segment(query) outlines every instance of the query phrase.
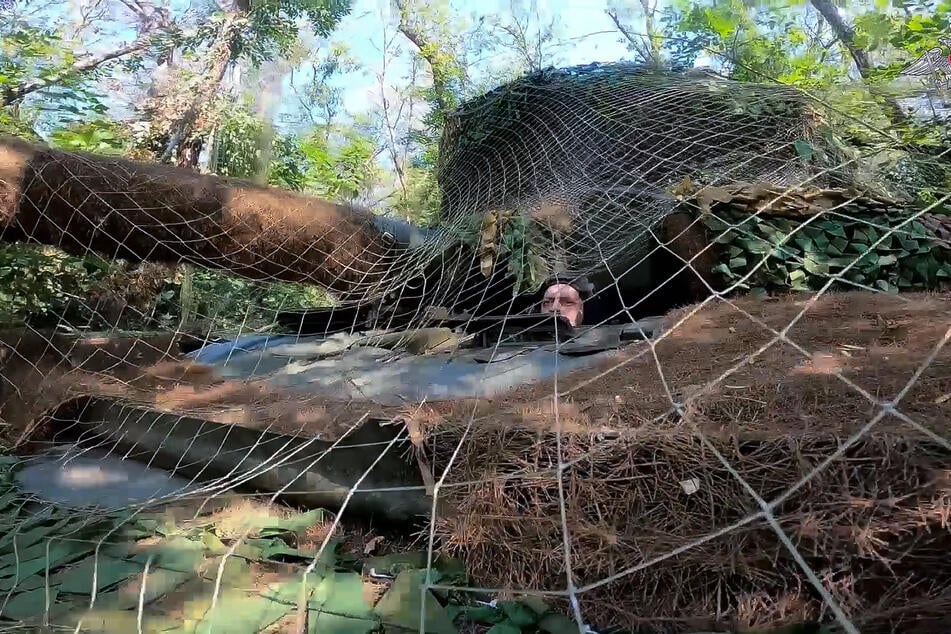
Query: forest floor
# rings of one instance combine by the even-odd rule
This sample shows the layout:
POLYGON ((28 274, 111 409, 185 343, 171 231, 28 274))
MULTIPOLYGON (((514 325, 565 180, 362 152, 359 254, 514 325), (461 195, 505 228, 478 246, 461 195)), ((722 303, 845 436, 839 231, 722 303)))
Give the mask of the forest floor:
MULTIPOLYGON (((951 606, 951 568, 943 554, 951 545, 951 481, 949 477, 951 426, 951 295, 847 292, 765 299, 741 298, 681 309, 666 316, 667 333, 658 341, 631 344, 603 365, 548 383, 519 387, 501 399, 431 404, 404 414, 425 465, 438 475, 456 455, 442 488, 436 531, 439 553, 464 561, 468 579, 484 587, 552 590, 565 587, 566 542, 585 619, 648 631, 742 630, 765 631, 829 617, 818 593, 776 531, 778 525, 844 611, 864 630, 900 625, 910 632, 932 630, 951 606), (771 517, 763 514, 757 498, 771 502, 771 517), (924 585, 908 581, 919 574, 934 580, 924 585)), ((43 415, 91 387, 100 395, 187 394, 206 407, 239 403, 254 396, 254 389, 223 390, 219 378, 191 371, 158 377, 152 369, 176 358, 172 336, 121 342, 90 340, 79 343, 33 333, 32 337, 6 335, 0 408, 11 444, 47 437, 53 429, 43 415)), ((525 613, 517 602, 476 614, 480 627, 501 623, 534 629, 550 608, 525 613)), ((336 419, 365 414, 371 404, 351 403, 334 411, 336 419)), ((412 551, 413 545, 393 543, 395 550, 412 551)))

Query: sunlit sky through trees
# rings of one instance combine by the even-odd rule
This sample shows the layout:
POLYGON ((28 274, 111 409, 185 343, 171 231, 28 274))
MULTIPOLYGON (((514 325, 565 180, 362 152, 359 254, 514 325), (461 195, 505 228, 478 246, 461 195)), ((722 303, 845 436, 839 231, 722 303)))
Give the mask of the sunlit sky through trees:
MULTIPOLYGON (((555 20, 557 42, 555 46, 556 63, 573 64, 614 61, 629 57, 630 53, 622 42, 622 38, 606 13, 602 2, 579 0, 540 1, 535 4, 538 10, 536 15, 527 2, 522 3, 526 14, 533 16, 534 27, 555 20)), ((387 32, 391 11, 389 0, 357 0, 350 15, 341 22, 335 37, 349 46, 354 56, 371 72, 340 79, 341 83, 347 87, 346 107, 350 112, 359 112, 368 98, 378 99, 379 88, 373 73, 378 72, 382 64, 384 38, 393 34, 387 32)), ((512 13, 513 3, 508 0, 456 0, 450 4, 460 13, 470 15, 469 22, 473 23, 481 16, 504 16, 512 13)), ((403 55, 392 67, 394 78, 409 71, 407 56, 403 55)), ((493 64, 492 56, 475 60, 478 66, 486 67, 493 64)))
MULTIPOLYGON (((305 20, 300 7, 330 7, 334 4, 299 0, 277 0, 246 13, 230 0, 19 0, 15 10, 28 39, 16 40, 18 26, 5 35, 9 52, 31 40, 38 41, 24 57, 14 53, 0 89, 43 71, 60 78, 19 98, 14 118, 46 141, 68 129, 72 135, 89 123, 117 133, 125 147, 149 148, 161 160, 184 156, 171 131, 187 122, 189 140, 199 141, 192 167, 234 177, 271 171, 273 183, 332 197, 344 195, 332 184, 345 179, 347 198, 372 206, 391 204, 395 191, 403 203, 430 187, 443 116, 464 101, 535 69, 629 60, 668 66, 708 67, 738 81, 775 81, 810 90, 837 86, 862 101, 889 100, 890 108, 920 106, 931 117, 945 109, 941 98, 922 98, 922 79, 905 80, 912 90, 894 93, 899 69, 937 44, 948 29, 948 0, 848 2, 845 9, 820 0, 774 0, 455 0, 354 0, 346 15, 336 11, 322 26, 320 17, 305 20), (837 13, 856 33, 863 58, 860 64, 821 11, 837 13), (136 41, 153 42, 92 72, 71 67, 80 60, 110 55, 136 41), (306 174, 272 176, 280 165, 263 168, 279 136, 284 168, 311 170, 306 174), (853 88, 861 84, 879 97, 861 96, 853 88), (49 69, 57 65, 70 70, 61 76, 49 69), (165 8, 168 22, 153 20, 165 8)), ((71 136, 74 149, 88 147, 71 136)))
MULTIPOLYGON (((617 29, 605 11, 617 2, 575 0, 453 0, 448 4, 454 20, 453 28, 462 31, 475 27, 480 20, 510 21, 513 16, 525 21, 530 33, 552 25, 551 37, 545 49, 545 63, 556 65, 570 65, 631 59, 631 53, 617 29)), ((306 38, 305 42, 312 54, 335 45, 341 45, 360 68, 333 76, 331 84, 344 90, 340 116, 350 117, 375 111, 381 102, 380 73, 384 71, 388 92, 396 86, 408 84, 414 49, 396 30, 397 22, 390 0, 355 0, 349 13, 327 39, 306 38)), ((310 60, 306 60, 287 72, 277 83, 273 78, 260 88, 269 92, 269 97, 277 103, 275 123, 282 128, 298 118, 299 101, 293 88, 307 81, 312 73, 310 60)), ((121 41, 131 41, 135 36, 134 26, 123 22, 122 10, 116 10, 115 19, 97 26, 97 36, 84 42, 87 51, 108 50, 121 41)), ((476 51, 468 60, 468 69, 476 78, 513 64, 502 51, 476 51)), ((78 2, 52 2, 36 9, 49 17, 50 23, 76 19, 78 2)), ((202 0, 172 0, 167 4, 174 14, 183 15, 203 5, 202 0)), ((624 21, 634 32, 643 33, 643 17, 630 12, 624 21)), ((112 101, 119 115, 125 110, 123 94, 113 94, 112 101)), ((656 11, 662 11, 671 0, 655 0, 656 11)), ((698 66, 711 61, 707 58, 700 57, 698 66)), ((800 6, 790 11, 803 11, 800 6)))

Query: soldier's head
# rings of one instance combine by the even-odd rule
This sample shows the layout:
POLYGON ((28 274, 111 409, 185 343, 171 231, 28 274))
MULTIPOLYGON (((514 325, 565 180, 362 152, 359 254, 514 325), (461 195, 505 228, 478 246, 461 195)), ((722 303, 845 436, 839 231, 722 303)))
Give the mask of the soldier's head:
POLYGON ((582 324, 584 313, 584 304, 589 292, 588 285, 585 280, 562 280, 554 278, 546 282, 541 303, 541 312, 546 313, 559 314, 565 318, 572 326, 576 327, 582 324))

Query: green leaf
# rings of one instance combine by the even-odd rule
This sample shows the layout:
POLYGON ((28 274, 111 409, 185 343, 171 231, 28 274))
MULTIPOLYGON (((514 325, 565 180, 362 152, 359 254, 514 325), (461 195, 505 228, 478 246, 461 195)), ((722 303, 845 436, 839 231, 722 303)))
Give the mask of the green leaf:
POLYGON ((855 261, 854 258, 844 257, 836 257, 834 258, 828 258, 826 262, 829 266, 832 266, 840 268, 844 268, 850 265, 855 261))
POLYGON ((550 610, 548 605, 541 597, 533 595, 527 595, 519 598, 518 601, 532 609, 539 617, 547 614, 550 610))
POLYGON ((845 239, 847 236, 843 224, 840 222, 832 220, 826 220, 819 223, 817 226, 830 235, 845 239))
MULTIPOLYGON (((1 616, 15 620, 25 620, 43 615, 46 609, 46 587, 42 587, 15 595, 6 603, 1 616)), ((51 607, 55 602, 58 594, 58 588, 49 588, 49 598, 51 607)))
MULTIPOLYGON (((10 454, 0 455, 0 468, 4 473, 8 473, 10 470, 23 462, 23 458, 19 456, 10 454)), ((13 493, 19 497, 20 493, 15 491, 13 493)))
POLYGON ((17 549, 21 551, 42 541, 46 538, 59 532, 68 525, 77 521, 67 517, 55 522, 49 516, 52 512, 52 507, 46 507, 35 516, 30 518, 28 523, 17 530, 0 539, 0 551, 7 552, 13 552, 13 541, 16 540, 17 549))
POLYGON ((878 259, 877 264, 879 267, 891 265, 896 263, 899 259, 894 255, 886 255, 884 256, 879 256, 878 259))
POLYGON ((417 570, 426 569, 428 558, 426 552, 402 552, 385 555, 371 557, 366 560, 363 569, 368 573, 371 569, 378 573, 387 573, 394 576, 405 570, 417 570))
POLYGON ((122 560, 104 556, 97 557, 91 557, 83 561, 77 566, 65 572, 60 578, 60 590, 65 593, 82 594, 91 594, 94 582, 97 591, 113 586, 143 571, 144 567, 138 562, 122 560))
MULTIPOLYGON (((0 592, 6 593, 12 589, 18 592, 23 592, 45 586, 45 575, 33 574, 17 580, 14 576, 0 580, 0 592)), ((51 578, 50 585, 59 585, 55 579, 51 578)), ((0 603, 4 597, 0 595, 0 603)))
POLYGON ((515 625, 519 627, 527 627, 536 623, 538 616, 535 611, 523 603, 518 601, 503 601, 498 603, 499 607, 510 621, 515 625))
POLYGON ((235 551, 237 555, 253 560, 262 560, 271 559, 281 555, 299 556, 302 558, 306 558, 302 551, 291 547, 280 538, 262 538, 246 539, 239 543, 235 551))
POLYGON ((139 550, 130 559, 143 564, 151 557, 153 558, 152 566, 182 572, 193 572, 205 558, 204 544, 198 541, 189 539, 179 535, 175 535, 158 543, 139 550))
POLYGON ((422 608, 425 607, 425 625, 426 631, 435 634, 456 634, 457 631, 445 609, 440 605, 433 594, 428 591, 423 595, 420 590, 422 584, 425 579, 425 571, 418 570, 400 572, 387 591, 377 604, 374 611, 385 625, 391 625, 414 631, 420 631, 420 616, 422 608), (423 596, 425 596, 425 606, 423 605, 423 596))
MULTIPOLYGON (((221 568, 222 582, 232 586, 245 587, 251 580, 251 567, 249 561, 239 556, 229 556, 225 559, 223 570, 221 568)), ((219 573, 219 569, 221 565, 221 557, 204 567, 201 573, 202 577, 208 580, 215 580, 219 573)))
POLYGON ((843 237, 834 237, 830 242, 829 247, 829 251, 837 255, 843 253, 848 246, 848 240, 843 237))
POLYGON ((817 260, 807 256, 804 260, 803 265, 806 271, 815 275, 827 275, 829 272, 829 267, 827 263, 817 261, 817 260))
POLYGON ((308 619, 308 634, 369 634, 379 628, 379 622, 375 620, 348 618, 349 617, 322 612, 310 612, 308 619))
POLYGON ((730 225, 715 216, 711 214, 703 214, 701 217, 702 222, 710 229, 716 232, 720 232, 728 228, 730 225))
POLYGON ((797 153, 801 157, 806 160, 811 160, 814 155, 814 151, 811 145, 806 141, 801 139, 795 141, 793 145, 797 153))
POLYGON ((713 239, 714 243, 719 244, 727 244, 731 243, 734 239, 734 231, 727 231, 727 232, 719 234, 713 239))
POLYGON ((794 237, 793 242, 797 245, 806 253, 811 253, 817 251, 816 246, 812 239, 806 236, 800 236, 802 235, 794 237))
POLYGON ((364 585, 362 575, 354 573, 335 572, 320 580, 317 584, 309 605, 312 609, 321 610, 360 619, 374 619, 373 606, 368 603, 364 597, 364 585))
POLYGON ((462 611, 462 615, 465 620, 469 622, 481 624, 490 625, 497 623, 505 619, 505 616, 500 609, 492 606, 484 605, 477 606, 465 606, 462 611))
POLYGON ((503 622, 496 624, 489 629, 485 634, 521 634, 521 628, 514 624, 508 621, 503 621, 503 622))
POLYGON ((97 595, 96 605, 105 608, 121 610, 132 609, 138 605, 140 597, 144 597, 144 603, 147 604, 161 597, 177 588, 194 577, 191 573, 160 569, 150 569, 147 575, 143 574, 129 579, 128 582, 118 588, 97 595), (144 578, 145 584, 145 590, 142 594, 142 584, 144 578))
POLYGON ((875 286, 884 291, 890 293, 894 294, 899 292, 899 288, 886 280, 880 279, 875 281, 875 286))
POLYGON ((94 551, 95 545, 87 542, 57 541, 50 544, 47 558, 46 543, 37 544, 26 550, 19 553, 20 557, 19 568, 16 564, 16 558, 11 553, 3 557, 4 566, 0 571, 0 577, 7 577, 14 578, 17 572, 21 580, 40 572, 44 572, 48 567, 52 571, 58 567, 72 562, 84 557, 94 551))
POLYGON ((744 238, 737 241, 749 252, 758 255, 769 253, 773 248, 770 242, 755 238, 744 238))
POLYGON ((302 533, 308 529, 323 522, 326 513, 321 509, 314 509, 314 510, 292 516, 287 518, 272 518, 262 523, 259 534, 265 536, 286 533, 302 533))
POLYGON ((296 609, 296 603, 282 603, 261 595, 251 594, 238 589, 229 589, 222 591, 214 608, 208 611, 195 630, 195 634, 246 634, 250 632, 257 632, 269 626, 296 609))
POLYGON ((560 614, 548 614, 539 621, 539 629, 543 632, 550 634, 578 634, 579 628, 577 624, 572 620, 560 614))
POLYGON ((746 258, 742 257, 737 258, 733 258, 729 261, 728 265, 731 270, 735 270, 746 266, 747 262, 746 258))
MULTIPOLYGON (((387 573, 394 576, 405 570, 425 570, 428 558, 426 552, 403 552, 367 558, 363 566, 364 573, 368 573, 372 570, 378 573, 387 573)), ((464 583, 466 579, 465 563, 455 558, 440 555, 434 559, 431 580, 433 582, 448 580, 464 583)))
POLYGON ((203 531, 200 538, 201 544, 206 548, 209 553, 216 555, 223 555, 228 551, 228 547, 223 543, 219 537, 210 531, 203 531))

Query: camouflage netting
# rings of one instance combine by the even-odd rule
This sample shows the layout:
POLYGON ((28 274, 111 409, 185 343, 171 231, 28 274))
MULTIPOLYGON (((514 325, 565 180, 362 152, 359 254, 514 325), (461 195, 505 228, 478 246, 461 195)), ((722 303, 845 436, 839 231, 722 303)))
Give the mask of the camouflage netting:
MULTIPOLYGON (((533 291, 552 274, 590 276, 601 296, 621 290, 624 302, 654 290, 671 274, 669 263, 657 263, 665 244, 683 234, 684 246, 671 249, 686 262, 707 251, 697 262, 675 264, 715 285, 714 267, 737 256, 718 246, 701 249, 718 235, 702 231, 696 217, 722 198, 722 188, 748 183, 759 189, 733 207, 743 215, 789 215, 782 188, 794 186, 821 200, 819 206, 853 223, 881 210, 883 197, 892 212, 889 222, 904 220, 919 210, 892 187, 870 188, 870 167, 831 133, 820 105, 792 87, 733 82, 696 72, 655 72, 625 63, 542 71, 499 88, 464 105, 447 120, 438 169, 442 210, 440 226, 406 250, 395 249, 385 226, 368 226, 371 214, 233 180, 178 173, 168 167, 34 147, 8 138, 0 144, 0 214, 3 241, 20 240, 57 246, 80 256, 91 249, 108 257, 190 263, 225 270, 255 279, 318 283, 336 292, 339 305, 393 298, 418 307, 417 293, 426 293, 426 303, 472 312, 462 296, 478 297, 482 313, 510 310, 511 293, 499 292, 499 286, 533 291), (459 250, 458 237, 475 251, 459 250)), ((930 288, 943 261, 939 257, 930 266, 930 288)), ((920 164, 906 161, 901 167, 907 172, 920 164)), ((813 213, 807 204, 792 215, 813 213)), ((910 225, 899 230, 920 238, 910 225)), ((779 287, 800 287, 790 278, 779 287)))
POLYGON ((623 271, 651 248, 647 231, 673 210, 677 202, 667 189, 686 179, 706 185, 758 180, 779 185, 801 184, 812 178, 811 185, 838 184, 849 179, 843 170, 821 173, 803 157, 802 148, 822 144, 818 117, 809 101, 798 90, 776 86, 741 84, 699 74, 659 73, 626 63, 541 71, 504 86, 466 104, 448 120, 441 148, 439 171, 443 221, 455 222, 471 214, 502 209, 536 221, 520 228, 532 248, 533 266, 543 260, 569 274, 584 274, 601 265, 601 256, 622 261, 612 263, 623 271))
POLYGON ((705 206, 683 201, 687 192, 754 182, 762 194, 753 205, 741 205, 742 213, 784 214, 775 204, 785 187, 806 188, 819 198, 825 188, 846 189, 839 215, 866 216, 861 199, 866 195, 874 202, 887 195, 907 219, 910 188, 897 186, 911 175, 939 169, 936 159, 919 161, 904 154, 903 162, 886 165, 875 150, 870 158, 842 141, 828 125, 830 110, 793 87, 729 81, 701 71, 661 72, 626 63, 541 70, 472 100, 448 118, 441 146, 439 170, 443 224, 466 226, 483 218, 478 248, 486 271, 501 254, 524 287, 532 288, 555 272, 569 277, 594 274, 600 286, 643 286, 632 270, 668 236, 663 229, 663 220, 677 211, 695 215, 705 206))
MULTIPOLYGON (((949 443, 951 304, 947 295, 848 293, 763 301, 750 298, 683 309, 667 316, 662 340, 630 345, 618 356, 559 380, 516 387, 502 398, 381 408, 370 402, 345 402, 277 389, 260 379, 245 383, 216 375, 214 370, 168 364, 170 340, 72 341, 60 336, 5 341, 3 374, 10 385, 35 388, 4 393, 7 421, 33 419, 63 401, 91 394, 171 413, 330 441, 341 437, 366 417, 407 423, 428 491, 443 472, 434 521, 435 552, 461 557, 474 585, 511 593, 543 589, 565 598, 567 561, 586 621, 638 629, 642 632, 765 631, 806 621, 832 621, 826 605, 794 557, 798 555, 862 632, 933 633, 951 608, 949 443), (786 548, 755 497, 760 495, 793 545, 786 548), (567 526, 570 560, 566 557, 563 526, 567 526)), ((55 436, 55 420, 34 431, 34 441, 55 436)))
MULTIPOLYGON (((122 455, 171 453, 198 472, 220 473, 199 494, 211 498, 250 479, 246 453, 256 461, 255 485, 271 494, 328 454, 348 478, 328 478, 340 503, 320 549, 371 495, 383 506, 398 493, 422 499, 415 527, 430 555, 461 555, 470 586, 440 597, 457 601, 541 590, 567 614, 596 627, 619 626, 644 632, 755 631, 814 620, 852 632, 936 633, 951 611, 951 426, 951 303, 941 284, 951 278, 947 191, 936 191, 931 204, 888 187, 874 188, 810 99, 792 88, 733 83, 698 73, 655 74, 626 64, 543 71, 466 104, 447 124, 439 170, 443 224, 410 246, 362 210, 185 171, 0 141, 0 219, 3 238, 58 246, 73 253, 190 264, 265 279, 319 284, 337 293, 337 327, 362 331, 340 348, 289 337, 259 358, 231 349, 237 364, 199 363, 181 354, 184 322, 157 334, 20 329, 0 334, 0 417, 17 450, 37 449, 81 419, 64 406, 96 402, 110 452, 125 438, 122 455), (694 304, 667 313, 658 339, 619 342, 583 369, 536 382, 540 362, 493 396, 474 400, 393 396, 388 405, 335 393, 346 379, 374 389, 421 357, 448 375, 461 346, 481 336, 469 310, 502 317, 538 306, 515 305, 509 280, 532 289, 551 272, 588 275, 616 304, 602 315, 586 309, 586 327, 627 319, 646 294, 660 295, 665 312, 674 290, 690 284, 694 304), (369 421, 384 421, 390 440, 357 441, 372 465, 348 461, 334 444, 369 421), (463 324, 445 347, 402 345, 431 330, 436 306, 444 323, 463 324), (692 280, 661 286, 673 268, 634 269, 656 253, 668 253, 692 280), (117 422, 102 402, 171 414, 117 422), (371 470, 385 454, 416 478, 409 484, 371 470), (316 449, 305 457, 271 450, 276 435, 316 449), (773 291, 745 297, 710 292, 715 285, 773 291), (364 331, 398 325, 388 348, 364 331), (345 363, 357 354, 378 355, 351 373, 345 363), (331 373, 340 379, 318 397, 314 385, 331 373), (384 297, 403 304, 404 313, 369 304, 384 297)), ((485 377, 538 351, 553 366, 583 357, 551 339, 469 350, 485 377)), ((37 577, 18 582, 19 558, 5 567, 9 595, 49 616, 37 577)), ((418 575, 403 597, 420 596, 418 575)), ((31 551, 37 572, 47 564, 31 551)))
POLYGON ((804 297, 763 302, 752 299, 684 309, 667 316, 668 335, 655 345, 636 345, 602 367, 558 381, 517 389, 501 402, 430 408, 416 417, 428 440, 425 458, 437 474, 453 462, 442 490, 442 516, 435 524, 440 551, 463 557, 479 586, 517 590, 565 589, 569 567, 583 613, 594 624, 610 624, 640 632, 767 631, 808 621, 831 621, 827 605, 794 557, 799 555, 862 633, 939 631, 951 607, 950 444, 951 349, 947 348, 951 303, 947 295, 910 294, 903 297, 856 292, 823 296, 811 306, 804 297), (897 402, 895 413, 888 413, 852 386, 897 402), (777 525, 772 527, 754 495, 769 503, 777 525), (774 528, 784 531, 792 545, 786 548, 774 528), (768 344, 793 323, 785 339, 768 344))

